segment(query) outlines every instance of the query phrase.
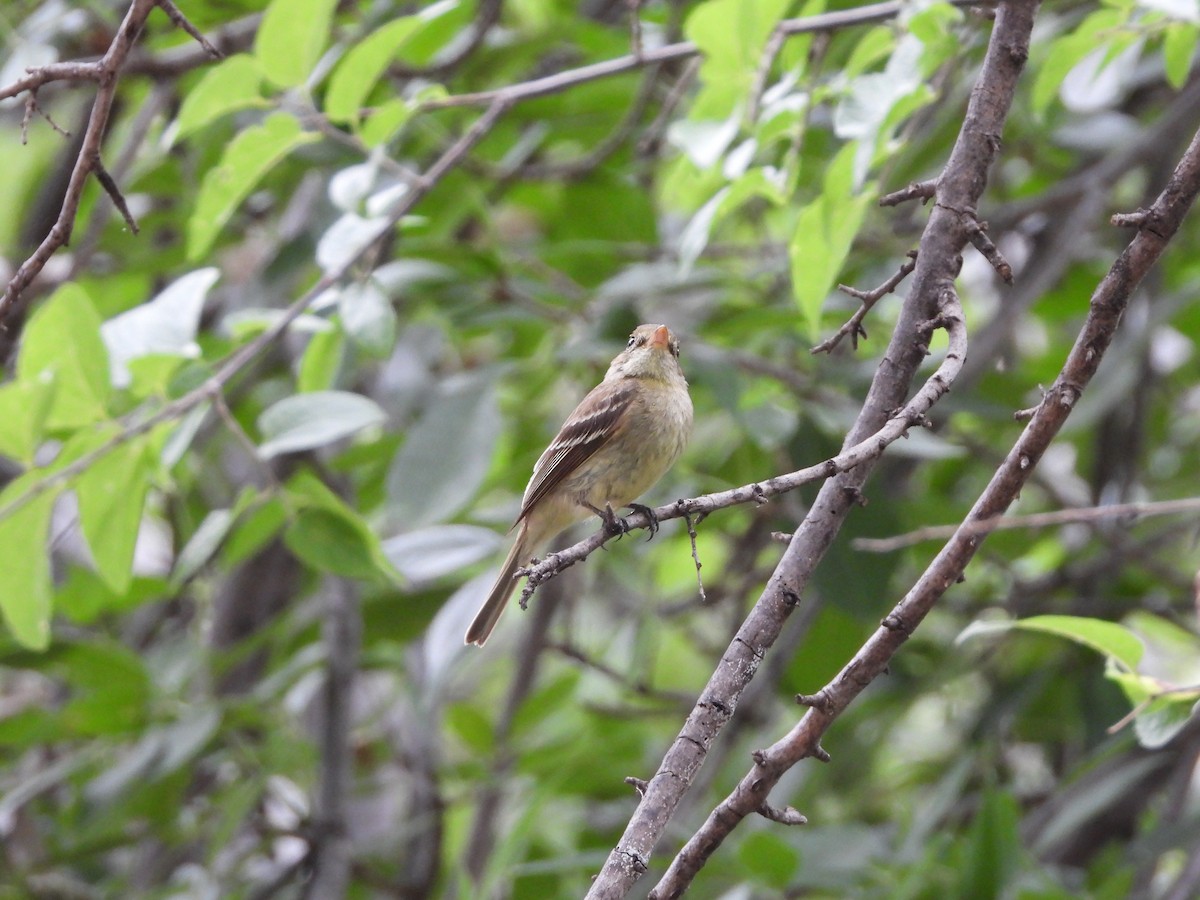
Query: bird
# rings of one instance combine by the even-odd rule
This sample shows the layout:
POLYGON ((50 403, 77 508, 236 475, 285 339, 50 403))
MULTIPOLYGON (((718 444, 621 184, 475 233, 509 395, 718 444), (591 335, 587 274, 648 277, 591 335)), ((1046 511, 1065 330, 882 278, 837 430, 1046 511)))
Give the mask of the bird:
POLYGON ((514 591, 516 570, 566 528, 596 513, 611 531, 620 531, 621 523, 612 510, 623 508, 649 510, 633 503, 670 469, 683 452, 692 430, 693 410, 687 382, 679 362, 679 341, 665 324, 642 324, 633 330, 623 351, 613 359, 602 381, 583 398, 537 461, 523 497, 521 509, 511 529, 519 531, 487 597, 465 634, 465 644, 484 646, 514 591))

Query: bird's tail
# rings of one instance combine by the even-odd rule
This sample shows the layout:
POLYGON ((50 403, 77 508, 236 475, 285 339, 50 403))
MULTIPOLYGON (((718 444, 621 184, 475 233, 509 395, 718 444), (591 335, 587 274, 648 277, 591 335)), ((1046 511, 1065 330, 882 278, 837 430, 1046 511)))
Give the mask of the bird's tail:
POLYGON ((527 524, 523 522, 513 545, 508 554, 487 598, 469 627, 465 636, 465 644, 483 646, 494 628, 505 608, 515 588, 514 577, 517 569, 527 560, 532 549, 528 542, 529 531, 527 524))

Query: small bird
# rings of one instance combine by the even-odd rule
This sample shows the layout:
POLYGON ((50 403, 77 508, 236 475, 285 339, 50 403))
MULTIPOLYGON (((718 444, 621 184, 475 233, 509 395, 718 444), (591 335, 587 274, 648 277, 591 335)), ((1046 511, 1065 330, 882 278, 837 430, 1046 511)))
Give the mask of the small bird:
POLYGON ((517 537, 488 596, 466 633, 465 644, 484 645, 513 593, 515 571, 565 528, 596 513, 611 528, 620 527, 612 510, 631 506, 634 500, 652 487, 680 456, 690 435, 694 414, 687 383, 678 361, 679 343, 666 325, 642 324, 632 331, 625 349, 613 359, 604 378, 577 406, 535 465, 514 528, 519 528, 517 537))

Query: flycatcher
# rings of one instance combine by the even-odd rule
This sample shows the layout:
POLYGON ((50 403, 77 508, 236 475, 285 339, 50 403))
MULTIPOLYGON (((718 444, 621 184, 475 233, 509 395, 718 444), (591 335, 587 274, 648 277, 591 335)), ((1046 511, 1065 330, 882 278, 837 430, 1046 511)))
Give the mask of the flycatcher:
POLYGON ((514 526, 520 531, 489 594, 466 633, 465 643, 483 646, 513 593, 515 571, 564 529, 593 513, 601 516, 610 527, 616 522, 612 510, 626 507, 655 484, 680 456, 691 433, 693 413, 687 382, 679 365, 679 342, 665 325, 643 324, 634 329, 624 350, 614 358, 602 382, 581 401, 536 463, 514 526))

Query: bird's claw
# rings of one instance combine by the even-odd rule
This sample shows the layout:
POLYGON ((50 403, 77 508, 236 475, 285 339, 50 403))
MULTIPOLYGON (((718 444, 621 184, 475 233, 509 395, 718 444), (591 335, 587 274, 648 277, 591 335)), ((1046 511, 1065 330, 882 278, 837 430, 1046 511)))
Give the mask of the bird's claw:
POLYGON ((649 534, 647 540, 652 540, 659 529, 659 519, 652 508, 644 504, 631 503, 626 507, 634 512, 643 514, 647 517, 648 523, 647 527, 649 534))

